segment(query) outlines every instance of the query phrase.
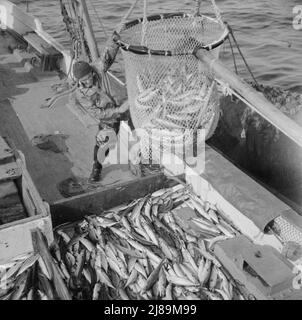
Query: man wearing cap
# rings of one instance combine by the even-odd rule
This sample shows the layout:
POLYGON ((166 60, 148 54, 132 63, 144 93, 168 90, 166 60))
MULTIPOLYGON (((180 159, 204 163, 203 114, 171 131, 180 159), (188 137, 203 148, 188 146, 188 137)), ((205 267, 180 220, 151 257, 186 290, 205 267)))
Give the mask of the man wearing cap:
MULTIPOLYGON (((98 63, 98 72, 88 63, 84 61, 79 61, 73 64, 73 75, 78 84, 77 90, 70 95, 69 103, 74 104, 78 104, 97 120, 99 120, 99 131, 96 137, 96 143, 94 148, 93 165, 92 171, 89 180, 92 182, 96 182, 100 180, 102 168, 102 165, 99 161, 98 153, 100 148, 104 148, 103 152, 105 157, 109 155, 108 138, 113 135, 116 136, 119 130, 119 115, 127 111, 128 107, 127 103, 122 104, 120 107, 117 107, 116 102, 110 94, 106 92, 104 86, 102 86, 102 73, 105 74, 114 61, 118 50, 118 45, 113 41, 111 41, 104 51, 104 54, 98 63)), ((112 37, 119 37, 116 33, 112 37)))

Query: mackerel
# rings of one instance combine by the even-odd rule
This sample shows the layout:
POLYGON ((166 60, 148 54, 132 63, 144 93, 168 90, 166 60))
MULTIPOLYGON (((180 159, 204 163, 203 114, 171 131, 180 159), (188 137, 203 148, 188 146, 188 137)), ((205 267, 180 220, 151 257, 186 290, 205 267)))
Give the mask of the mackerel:
POLYGON ((97 268, 96 271, 99 281, 103 283, 109 287, 113 289, 115 289, 115 288, 112 283, 108 276, 107 275, 101 268, 97 268))
POLYGON ((190 268, 187 264, 179 264, 180 269, 182 270, 184 275, 185 275, 184 278, 186 278, 193 282, 195 282, 199 279, 198 278, 196 275, 195 271, 190 268))
POLYGON ((188 250, 183 247, 182 249, 181 249, 184 260, 188 262, 192 267, 197 275, 198 271, 198 268, 194 260, 188 250))
POLYGON ((36 255, 33 255, 24 261, 24 262, 21 266, 16 276, 17 277, 28 269, 36 263, 36 262, 39 258, 39 254, 34 254, 36 255))
POLYGON ((142 259, 146 257, 146 254, 141 253, 137 251, 129 249, 126 248, 121 246, 122 245, 115 244, 116 248, 121 252, 124 254, 129 255, 127 256, 133 257, 138 259, 142 259))
POLYGON ((215 266, 215 264, 212 268, 211 274, 209 280, 209 286, 208 286, 210 291, 213 291, 215 288, 217 284, 218 279, 218 275, 217 270, 215 266))
POLYGON ((137 258, 133 257, 130 257, 129 261, 128 262, 128 272, 131 273, 133 269, 134 268, 137 261, 137 258))
POLYGON ((192 286, 197 286, 200 284, 196 283, 198 282, 194 283, 186 278, 176 277, 172 276, 168 276, 167 278, 169 282, 170 282, 178 286, 185 286, 183 287, 191 286, 194 287, 192 286))
POLYGON ((144 276, 145 279, 147 279, 147 276, 146 271, 142 265, 138 262, 137 261, 134 267, 134 269, 138 272, 143 276, 144 276))
POLYGON ((180 277, 186 278, 187 276, 186 277, 186 272, 184 272, 180 266, 181 265, 179 265, 176 263, 174 263, 173 266, 174 271, 177 276, 180 277))
POLYGON ((167 281, 166 278, 165 272, 161 268, 159 275, 159 279, 157 285, 158 283, 158 296, 162 298, 163 298, 165 294, 166 282, 167 281))
POLYGON ((166 260, 164 258, 153 271, 148 278, 146 282, 146 285, 142 288, 142 292, 146 292, 152 288, 152 287, 158 279, 159 278, 159 274, 163 265, 164 264, 166 260))
POLYGON ((114 232, 117 236, 123 239, 127 240, 129 239, 129 235, 131 238, 131 234, 130 236, 129 233, 127 234, 121 231, 121 230, 114 227, 110 227, 110 230, 114 232))

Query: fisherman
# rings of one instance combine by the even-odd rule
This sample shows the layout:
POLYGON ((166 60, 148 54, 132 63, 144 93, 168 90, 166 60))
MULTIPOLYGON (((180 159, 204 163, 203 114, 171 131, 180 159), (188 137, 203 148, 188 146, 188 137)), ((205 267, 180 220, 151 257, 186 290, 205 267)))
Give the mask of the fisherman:
POLYGON ((76 91, 71 94, 69 99, 69 103, 78 105, 99 121, 99 130, 96 136, 96 143, 94 149, 92 171, 89 180, 91 182, 98 182, 100 179, 103 166, 99 161, 98 152, 103 151, 105 158, 109 155, 109 148, 107 143, 110 136, 116 137, 119 131, 120 119, 120 115, 128 110, 128 102, 124 102, 119 108, 116 101, 105 88, 104 76, 114 61, 119 48, 115 41, 120 38, 118 34, 114 32, 110 43, 107 45, 103 55, 97 62, 98 67, 97 70, 88 63, 84 61, 78 61, 73 66, 73 75, 78 84, 76 91))

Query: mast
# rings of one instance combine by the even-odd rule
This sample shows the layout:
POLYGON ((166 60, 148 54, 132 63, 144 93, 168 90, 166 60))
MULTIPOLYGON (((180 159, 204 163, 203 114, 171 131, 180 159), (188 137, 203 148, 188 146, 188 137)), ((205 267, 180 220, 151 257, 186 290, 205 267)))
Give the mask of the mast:
POLYGON ((92 25, 87 6, 85 0, 77 0, 79 3, 83 14, 83 18, 85 23, 85 33, 88 45, 91 55, 91 57, 93 61, 97 60, 100 56, 92 25))

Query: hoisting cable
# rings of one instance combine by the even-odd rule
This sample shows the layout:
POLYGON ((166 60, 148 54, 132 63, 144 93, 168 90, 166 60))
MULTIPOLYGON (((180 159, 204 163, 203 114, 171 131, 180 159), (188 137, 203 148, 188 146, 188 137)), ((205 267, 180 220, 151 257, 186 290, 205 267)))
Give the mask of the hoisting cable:
POLYGON ((234 66, 235 70, 235 72, 238 76, 238 70, 236 61, 236 57, 235 56, 233 46, 230 38, 228 35, 228 38, 231 50, 233 61, 234 66))
POLYGON ((91 0, 89 1, 91 6, 93 9, 98 21, 100 26, 101 26, 102 30, 104 33, 107 39, 109 36, 107 31, 106 31, 107 29, 101 19, 101 18, 98 13, 95 7, 95 6, 91 0))
POLYGON ((69 10, 71 20, 74 30, 75 33, 76 24, 75 23, 75 17, 73 17, 73 12, 71 6, 71 0, 67 0, 67 3, 69 10))
POLYGON ((140 0, 134 0, 134 1, 128 11, 125 15, 121 20, 120 24, 119 25, 116 29, 116 32, 119 33, 123 30, 125 25, 126 21, 129 17, 133 11, 136 5, 140 0))
POLYGON ((148 21, 147 18, 147 0, 144 0, 143 16, 142 27, 142 34, 141 45, 143 46, 147 46, 146 40, 147 28, 148 21))
POLYGON ((79 17, 78 12, 78 8, 75 2, 75 0, 70 0, 73 12, 75 14, 77 25, 77 30, 79 34, 81 46, 81 59, 85 59, 83 57, 85 54, 89 61, 89 56, 90 52, 88 50, 87 52, 87 47, 85 43, 82 26, 82 17, 79 17))
POLYGON ((194 11, 194 15, 197 16, 201 15, 200 14, 200 9, 202 0, 195 0, 196 2, 196 6, 194 11))
POLYGON ((258 88, 259 86, 259 85, 256 79, 247 62, 243 54, 237 41, 234 36, 233 31, 230 25, 226 22, 225 24, 227 27, 234 42, 237 48, 240 55, 243 60, 246 67, 252 77, 254 81, 258 88))
POLYGON ((220 23, 222 27, 224 27, 224 23, 221 16, 221 12, 217 5, 216 4, 215 0, 210 0, 212 5, 212 7, 216 17, 216 20, 220 23))
MULTIPOLYGON (((79 52, 79 45, 81 41, 80 42, 79 36, 79 32, 77 32, 75 18, 73 15, 74 12, 73 12, 71 4, 71 0, 67 0, 67 4, 69 9, 69 16, 64 4, 64 7, 66 11, 67 18, 71 21, 72 26, 67 27, 67 31, 69 32, 73 48, 73 52, 72 61, 70 64, 70 69, 68 73, 68 77, 71 71, 71 68, 73 60, 78 60, 79 52)), ((64 14, 62 12, 63 16, 64 18, 64 14)))

